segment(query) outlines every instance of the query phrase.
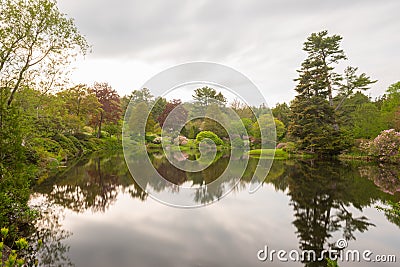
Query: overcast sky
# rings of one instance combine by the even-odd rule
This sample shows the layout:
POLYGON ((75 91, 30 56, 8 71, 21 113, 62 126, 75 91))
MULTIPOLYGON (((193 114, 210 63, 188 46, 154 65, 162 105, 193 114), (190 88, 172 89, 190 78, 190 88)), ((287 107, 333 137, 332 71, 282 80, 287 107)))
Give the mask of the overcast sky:
POLYGON ((342 47, 349 59, 338 68, 342 69, 348 65, 359 67, 359 71, 365 73, 378 81, 368 93, 373 97, 382 95, 389 85, 400 80, 400 1, 396 0, 336 0, 332 1, 312 0, 267 0, 263 1, 237 0, 218 1, 148 0, 144 1, 130 0, 59 0, 59 6, 62 12, 75 19, 76 25, 93 47, 92 53, 76 63, 76 69, 71 79, 77 83, 109 82, 121 95, 128 94, 135 89, 140 89, 143 84, 154 75, 168 67, 191 61, 209 61, 224 64, 234 68, 249 77, 259 88, 265 97, 269 106, 274 106, 277 102, 290 101, 295 95, 293 79, 297 77, 297 70, 306 55, 302 50, 302 44, 311 33, 326 29, 329 33, 343 36, 342 47))

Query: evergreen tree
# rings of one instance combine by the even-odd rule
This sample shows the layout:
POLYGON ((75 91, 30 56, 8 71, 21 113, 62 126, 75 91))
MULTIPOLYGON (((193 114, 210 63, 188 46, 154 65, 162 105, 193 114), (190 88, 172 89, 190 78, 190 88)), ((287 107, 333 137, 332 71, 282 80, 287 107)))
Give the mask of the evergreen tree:
POLYGON ((338 63, 342 60, 347 59, 342 49, 340 48, 341 36, 337 35, 328 36, 327 30, 316 33, 312 33, 304 44, 303 50, 308 53, 308 58, 302 63, 302 67, 299 71, 300 77, 295 80, 299 81, 299 84, 295 90, 301 94, 305 92, 326 97, 328 97, 329 105, 333 107, 333 87, 340 82, 341 78, 339 74, 335 73, 333 65, 338 63))
POLYGON ((195 95, 194 93, 193 98, 200 106, 204 107, 208 107, 211 103, 216 103, 220 106, 224 106, 227 102, 226 98, 225 98, 221 92, 216 93, 218 92, 214 89, 206 86, 205 87, 199 88, 195 90, 195 95))
POLYGON ((297 141, 298 148, 304 150, 314 153, 321 154, 336 154, 340 152, 342 145, 340 133, 334 129, 333 125, 334 119, 334 111, 325 98, 321 96, 314 96, 310 97, 302 95, 298 95, 292 103, 291 108, 292 112, 291 116, 291 120, 288 131, 289 135, 297 141))
POLYGON ((289 135, 297 141, 298 148, 304 150, 321 154, 336 154, 340 152, 340 148, 336 147, 340 138, 337 125, 335 121, 332 93, 332 84, 337 83, 340 79, 338 75, 334 73, 331 65, 345 58, 344 52, 339 48, 339 43, 342 38, 336 35, 330 37, 325 30, 319 33, 313 33, 304 44, 303 50, 307 52, 308 56, 301 65, 301 69, 298 70, 299 78, 295 79, 298 83, 295 89, 298 94, 291 104, 291 118, 288 130, 289 135))
POLYGON ((339 128, 339 123, 337 112, 344 104, 345 100, 359 91, 368 89, 370 84, 375 83, 366 74, 356 75, 357 68, 349 67, 345 69, 345 78, 335 72, 334 65, 343 60, 347 59, 344 52, 340 47, 342 37, 338 35, 329 36, 327 31, 322 31, 318 33, 313 33, 309 36, 304 44, 303 50, 308 53, 308 57, 304 60, 298 73, 296 90, 298 94, 291 105, 292 114, 288 131, 290 136, 296 140, 300 149, 304 149, 321 154, 337 154, 346 147, 346 140, 345 136, 339 128), (338 101, 334 101, 333 94, 334 89, 339 92, 338 101))

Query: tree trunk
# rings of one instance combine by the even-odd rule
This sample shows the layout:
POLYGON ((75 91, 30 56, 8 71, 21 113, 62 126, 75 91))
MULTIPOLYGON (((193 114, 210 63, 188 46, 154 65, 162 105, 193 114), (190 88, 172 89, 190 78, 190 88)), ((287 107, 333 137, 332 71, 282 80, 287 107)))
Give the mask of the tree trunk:
POLYGON ((100 116, 99 125, 98 131, 97 138, 101 138, 101 129, 103 117, 103 112, 100 112, 100 116))

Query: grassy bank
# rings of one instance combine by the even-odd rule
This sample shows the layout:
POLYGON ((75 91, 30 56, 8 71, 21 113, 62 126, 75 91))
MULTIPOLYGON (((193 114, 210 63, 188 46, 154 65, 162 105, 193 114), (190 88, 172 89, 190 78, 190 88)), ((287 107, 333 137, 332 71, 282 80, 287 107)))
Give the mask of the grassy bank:
POLYGON ((302 153, 300 154, 287 153, 289 152, 282 150, 284 149, 255 149, 249 151, 249 155, 253 157, 272 158, 276 160, 283 160, 293 158, 314 158, 315 156, 311 154, 302 153))
POLYGON ((380 156, 367 155, 366 153, 352 152, 347 152, 349 153, 344 153, 339 155, 338 158, 345 161, 347 160, 354 161, 364 161, 380 163, 399 164, 400 164, 400 159, 399 155, 391 156, 380 157, 380 156))

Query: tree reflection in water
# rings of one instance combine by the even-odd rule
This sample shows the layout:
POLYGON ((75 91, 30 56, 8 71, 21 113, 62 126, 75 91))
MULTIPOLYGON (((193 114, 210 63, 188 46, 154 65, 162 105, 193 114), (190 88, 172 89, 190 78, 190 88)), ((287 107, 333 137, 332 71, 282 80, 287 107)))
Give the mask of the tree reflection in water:
POLYGON ((30 251, 30 255, 26 259, 26 266, 37 266, 36 263, 40 266, 75 266, 71 261, 68 255, 71 247, 63 242, 72 235, 72 233, 63 229, 62 225, 60 221, 64 218, 63 208, 57 207, 48 202, 46 198, 35 193, 33 196, 34 202, 30 205, 35 209, 40 211, 35 223, 36 231, 30 238, 30 242, 33 246, 30 251), (39 239, 41 243, 39 246, 39 239))
POLYGON ((87 159, 82 160, 62 173, 52 178, 47 180, 35 188, 36 191, 45 195, 51 203, 55 204, 76 212, 83 212, 89 209, 95 212, 104 212, 115 202, 117 197, 120 192, 128 191, 131 196, 143 200, 147 198, 146 194, 135 182, 132 178, 126 166, 122 153, 108 155, 95 155, 87 159))
MULTIPOLYGON (((325 249, 332 248, 336 240, 331 240, 335 232, 347 240, 355 240, 355 232, 366 232, 373 224, 364 216, 356 216, 354 212, 362 213, 363 209, 372 205, 376 202, 390 198, 390 196, 380 190, 369 180, 361 177, 358 166, 336 162, 320 162, 311 160, 298 162, 285 161, 275 161, 269 176, 267 177, 266 182, 272 183, 277 190, 287 191, 290 198, 290 204, 293 208, 295 219, 292 224, 296 227, 300 250, 314 250, 318 256, 325 249)), ((326 261, 320 262, 305 262, 305 266, 326 266, 326 261)))
MULTIPOLYGON (((390 182, 382 184, 382 177, 389 173, 398 174, 397 170, 388 171, 386 167, 352 163, 286 160, 274 162, 268 176, 264 179, 264 184, 274 185, 275 189, 284 192, 289 196, 295 219, 293 221, 301 250, 313 250, 318 253, 331 247, 335 241, 334 237, 341 236, 347 240, 355 240, 355 232, 364 232, 374 226, 367 217, 355 214, 362 214, 364 208, 373 206, 377 201, 385 202, 387 200, 398 201, 400 195, 391 193, 397 191, 397 183, 390 182), (380 190, 378 184, 384 191, 380 190)), ((35 190, 47 198, 48 202, 76 212, 83 212, 89 209, 95 212, 105 212, 116 200, 119 193, 129 193, 132 198, 137 198, 143 201, 147 198, 146 193, 135 183, 126 166, 122 152, 111 155, 96 155, 81 161, 64 172, 52 178, 37 186, 35 190)), ((154 167, 171 182, 179 185, 189 182, 194 186, 199 187, 193 197, 196 202, 205 204, 220 198, 224 188, 232 186, 233 180, 229 178, 215 180, 228 165, 229 158, 222 155, 205 170, 198 173, 185 172, 178 170, 168 162, 162 154, 150 154, 154 167), (210 187, 206 192, 200 185, 206 184, 210 187)), ((240 175, 243 177, 233 191, 247 190, 258 162, 257 158, 250 160, 244 173, 239 173, 247 159, 242 155, 235 155, 231 160, 235 161, 231 176, 240 175)), ((152 178, 144 171, 140 174, 146 178, 147 185, 160 192, 169 189, 168 184, 152 178)), ((305 262, 305 266, 325 266, 327 262, 305 262)), ((137 158, 138 167, 144 159, 137 158)), ((395 219, 387 218, 396 224, 395 219)))

